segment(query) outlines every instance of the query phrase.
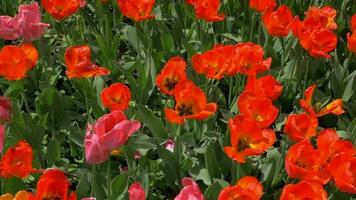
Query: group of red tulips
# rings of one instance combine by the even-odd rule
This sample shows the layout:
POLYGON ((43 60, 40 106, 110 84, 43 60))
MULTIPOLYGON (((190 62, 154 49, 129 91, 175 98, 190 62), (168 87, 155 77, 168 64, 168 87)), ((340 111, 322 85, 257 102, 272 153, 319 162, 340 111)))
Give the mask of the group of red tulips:
MULTIPOLYGON (((228 122, 230 141, 230 145, 223 148, 225 154, 240 165, 246 163, 249 157, 261 155, 271 148, 277 139, 273 125, 279 114, 279 109, 274 103, 283 92, 283 87, 273 75, 265 75, 272 65, 272 58, 266 58, 263 46, 250 42, 231 45, 217 44, 210 50, 193 55, 190 61, 194 71, 216 81, 228 76, 239 74, 246 76, 246 84, 237 101, 238 114, 228 122)), ((316 84, 305 89, 304 98, 299 101, 302 112, 288 115, 283 131, 293 144, 287 151, 285 158, 285 169, 289 178, 298 179, 298 183, 284 185, 280 200, 307 199, 328 200, 328 195, 323 186, 333 180, 339 191, 356 194, 356 149, 350 141, 342 139, 334 129, 318 130, 318 118, 327 114, 340 115, 344 113, 342 99, 337 99, 322 107, 313 104, 313 94, 316 89, 316 84)), ((261 19, 270 36, 284 37, 292 33, 298 40, 300 44, 313 58, 330 58, 330 52, 336 48, 337 42, 335 18, 338 12, 332 7, 311 7, 306 12, 303 20, 293 14, 291 9, 284 5, 277 8, 277 3, 273 0, 249 0, 249 6, 261 14, 261 19)), ((130 107, 131 95, 130 86, 123 83, 113 83, 101 91, 101 104, 111 112, 99 118, 92 124, 88 123, 84 142, 86 163, 93 165, 106 162, 112 151, 117 150, 127 143, 131 135, 141 128, 141 122, 128 119, 124 112, 130 107)), ((23 39, 20 45, 5 45, 0 52, 0 76, 8 80, 15 81, 26 78, 28 72, 35 67, 40 56, 35 46, 30 42, 39 39, 51 25, 41 22, 40 6, 36 3, 24 4, 19 7, 19 13, 14 17, 0 16, 0 38, 7 40, 23 39)), ((219 105, 214 102, 209 102, 205 91, 190 79, 186 73, 188 64, 181 54, 169 59, 155 80, 157 88, 164 94, 172 97, 175 103, 173 107, 164 108, 165 117, 168 122, 182 126, 188 120, 204 120, 216 114, 219 105)), ((2 154, 0 162, 0 178, 25 178, 34 173, 42 174, 37 183, 36 192, 21 191, 16 194, 4 194, 0 200, 16 199, 14 200, 46 200, 52 199, 75 200, 77 195, 69 190, 70 183, 64 172, 58 169, 33 169, 32 164, 34 155, 31 146, 24 140, 20 140, 16 145, 9 148, 2 154)), ((64 59, 68 79, 87 78, 109 75, 112 71, 93 62, 91 56, 91 49, 87 44, 68 47, 65 52, 64 59)), ((245 176, 232 185, 221 190, 218 200, 244 199, 255 200, 261 199, 264 193, 263 184, 255 176, 245 176)), ((155 5, 155 0, 116 0, 123 15, 137 22, 156 18, 152 11, 155 5)), ((74 14, 78 9, 86 6, 85 0, 41 0, 41 7, 56 20, 62 20, 74 14)), ((219 12, 220 0, 185 0, 195 10, 196 18, 210 22, 221 21, 227 17, 219 12)), ((199 186, 192 178, 187 177, 182 180, 182 189, 174 200, 203 200, 204 196, 199 186)), ((4 124, 11 119, 11 100, 6 97, 0 97, 0 122, 4 124)), ((140 183, 136 182, 128 189, 130 200, 146 200, 146 194, 140 183)), ((349 50, 356 54, 356 14, 351 19, 351 32, 347 36, 349 50)), ((5 125, 0 125, 0 152, 4 149, 5 125)))

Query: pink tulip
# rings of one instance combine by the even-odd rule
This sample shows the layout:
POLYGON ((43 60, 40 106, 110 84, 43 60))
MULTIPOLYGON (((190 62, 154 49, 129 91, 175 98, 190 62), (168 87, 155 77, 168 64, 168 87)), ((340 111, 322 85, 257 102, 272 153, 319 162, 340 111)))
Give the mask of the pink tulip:
POLYGON ((193 179, 189 178, 183 178, 182 180, 182 184, 184 187, 180 192, 175 198, 174 200, 205 200, 205 199, 199 187, 199 186, 193 179))
POLYGON ((129 200, 145 200, 146 198, 146 194, 144 190, 140 184, 141 183, 136 182, 134 183, 130 186, 130 187, 128 191, 129 193, 129 200))
POLYGON ((39 6, 37 2, 35 2, 31 4, 24 4, 20 5, 18 9, 18 13, 15 18, 17 19, 20 24, 20 32, 25 41, 32 41, 37 40, 42 37, 46 30, 50 25, 46 23, 42 23, 40 10, 39 6))
POLYGON ((14 18, 9 16, 0 16, 0 38, 6 40, 14 40, 19 38, 20 36, 20 25, 17 19, 14 18))
POLYGON ((0 154, 2 152, 4 145, 5 131, 5 129, 3 125, 1 123, 0 125, 0 154))
POLYGON ((174 140, 170 139, 169 138, 165 144, 165 148, 170 151, 173 152, 174 152, 175 144, 174 140))
POLYGON ((8 121, 10 118, 11 107, 11 102, 9 98, 4 96, 0 96, 0 122, 8 121))
POLYGON ((85 7, 87 2, 85 1, 87 0, 78 0, 79 2, 80 8, 84 8, 85 7))
POLYGON ((86 132, 85 141, 85 149, 86 159, 89 164, 98 164, 106 161, 112 150, 119 148, 125 144, 131 135, 139 129, 141 125, 139 121, 129 121, 122 111, 115 111, 110 113, 103 116, 97 120, 93 126, 89 125, 86 132))

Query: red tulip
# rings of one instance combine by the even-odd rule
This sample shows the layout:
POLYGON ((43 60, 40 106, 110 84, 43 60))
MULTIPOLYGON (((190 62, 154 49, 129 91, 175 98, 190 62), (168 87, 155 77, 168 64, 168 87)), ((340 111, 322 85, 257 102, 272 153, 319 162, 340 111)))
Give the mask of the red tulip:
POLYGON ((267 9, 272 8, 272 9, 277 6, 277 2, 276 4, 275 0, 249 0, 249 7, 256 10, 258 12, 262 12, 266 10, 267 9))
POLYGON ((130 187, 128 191, 129 193, 129 200, 146 200, 146 194, 144 190, 140 184, 141 183, 136 182, 134 183, 130 186, 130 187))
POLYGON ((117 3, 123 15, 133 20, 138 21, 143 21, 147 19, 151 19, 156 17, 155 16, 151 14, 153 8, 155 3, 155 0, 117 0, 117 3))
POLYGON ((175 198, 174 200, 205 200, 204 196, 201 191, 198 184, 192 179, 190 178, 183 178, 182 180, 182 184, 184 187, 180 192, 175 198))
POLYGON ((129 103, 131 99, 131 95, 130 90, 125 84, 121 83, 115 83, 104 89, 101 93, 101 100, 104 106, 105 107, 109 109, 111 111, 119 110, 123 111, 127 109, 129 107, 129 103))
POLYGON ((246 86, 244 91, 247 92, 255 94, 256 96, 260 96, 271 100, 275 100, 281 95, 283 87, 282 87, 272 75, 267 75, 260 78, 256 79, 256 76, 249 76, 247 80, 246 86))
POLYGON ((236 200, 234 199, 241 200, 260 200, 263 194, 263 187, 261 183, 254 177, 250 176, 247 176, 242 178, 233 186, 229 186, 220 191, 220 193, 218 197, 218 200, 236 200))
POLYGON ((57 20, 63 20, 63 19, 72 15, 78 10, 82 3, 83 6, 83 1, 81 0, 41 0, 41 2, 43 7, 46 11, 48 13, 52 16, 57 20))
POLYGON ((31 147, 26 141, 22 140, 15 145, 15 146, 8 149, 3 156, 0 161, 0 177, 7 178, 16 177, 21 178, 25 178, 30 174, 37 171, 32 168, 33 154, 33 152, 31 147))
POLYGON ((262 19, 263 23, 270 35, 275 36, 282 36, 280 37, 286 36, 289 34, 293 21, 293 16, 291 10, 286 5, 282 5, 276 10, 274 12, 272 8, 267 9, 263 14, 262 19))
POLYGON ((306 181, 302 181, 296 184, 289 184, 284 187, 281 196, 279 200, 293 200, 300 199, 300 200, 304 199, 323 200, 327 200, 328 196, 326 192, 320 184, 306 181))
POLYGON ((348 33, 347 36, 347 46, 349 50, 350 51, 354 53, 355 55, 356 53, 356 30, 355 28, 353 33, 348 33))
POLYGON ((218 11, 221 3, 220 0, 186 0, 187 2, 193 6, 195 10, 196 16, 199 19, 203 19, 207 21, 220 21, 224 19, 225 18, 223 14, 219 14, 218 11))

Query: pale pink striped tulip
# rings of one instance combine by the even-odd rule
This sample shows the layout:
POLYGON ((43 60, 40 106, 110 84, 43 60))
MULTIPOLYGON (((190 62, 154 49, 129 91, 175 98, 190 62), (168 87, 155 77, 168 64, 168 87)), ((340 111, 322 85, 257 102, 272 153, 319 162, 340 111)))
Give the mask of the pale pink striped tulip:
POLYGON ((182 180, 182 184, 184 187, 177 196, 176 196, 174 200, 205 200, 205 199, 199 187, 199 186, 193 179, 189 178, 183 178, 182 180))

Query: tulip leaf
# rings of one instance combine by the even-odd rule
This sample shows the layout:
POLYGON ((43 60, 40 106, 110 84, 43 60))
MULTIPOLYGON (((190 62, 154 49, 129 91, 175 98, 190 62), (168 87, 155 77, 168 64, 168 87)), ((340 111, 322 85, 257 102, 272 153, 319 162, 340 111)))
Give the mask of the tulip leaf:
POLYGON ((146 107, 142 105, 138 105, 137 104, 138 108, 137 118, 150 129, 153 136, 159 138, 168 138, 168 135, 163 124, 161 119, 154 115, 152 111, 146 107))

